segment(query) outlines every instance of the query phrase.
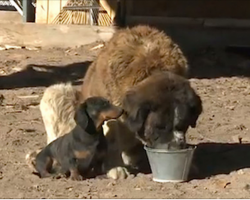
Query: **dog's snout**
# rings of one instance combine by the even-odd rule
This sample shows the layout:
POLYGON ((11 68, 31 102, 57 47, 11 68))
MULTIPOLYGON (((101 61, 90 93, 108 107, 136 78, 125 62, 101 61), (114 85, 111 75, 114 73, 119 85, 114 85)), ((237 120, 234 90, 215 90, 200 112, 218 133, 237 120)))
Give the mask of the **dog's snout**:
POLYGON ((111 112, 112 110, 115 114, 115 115, 119 116, 118 117, 122 115, 124 111, 121 107, 117 106, 114 106, 114 104, 111 108, 111 112))
POLYGON ((185 138, 185 134, 183 132, 175 131, 174 132, 174 138, 175 142, 181 144, 186 142, 185 138))
POLYGON ((184 149, 186 146, 186 141, 185 134, 183 132, 175 131, 173 133, 173 139, 170 143, 169 148, 172 149, 184 149))
POLYGON ((117 108, 118 112, 120 116, 124 113, 124 110, 122 108, 118 107, 117 108))
POLYGON ((117 106, 111 106, 109 110, 104 113, 106 114, 104 114, 106 119, 115 119, 119 118, 123 113, 125 111, 121 108, 117 106))

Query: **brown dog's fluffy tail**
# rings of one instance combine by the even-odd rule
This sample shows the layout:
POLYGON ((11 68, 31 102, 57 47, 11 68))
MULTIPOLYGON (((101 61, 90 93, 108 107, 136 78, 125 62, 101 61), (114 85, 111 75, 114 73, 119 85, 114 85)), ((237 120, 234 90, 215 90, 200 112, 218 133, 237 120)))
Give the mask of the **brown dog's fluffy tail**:
POLYGON ((30 152, 27 154, 26 155, 25 160, 26 158, 26 163, 33 172, 36 172, 35 165, 36 165, 35 161, 37 154, 42 150, 40 149, 37 150, 32 152, 30 152))
POLYGON ((57 138, 71 131, 75 126, 75 121, 74 119, 75 111, 81 100, 81 93, 74 88, 71 83, 60 83, 51 86, 45 89, 43 96, 40 103, 40 109, 43 121, 47 135, 47 144, 53 141, 57 138))

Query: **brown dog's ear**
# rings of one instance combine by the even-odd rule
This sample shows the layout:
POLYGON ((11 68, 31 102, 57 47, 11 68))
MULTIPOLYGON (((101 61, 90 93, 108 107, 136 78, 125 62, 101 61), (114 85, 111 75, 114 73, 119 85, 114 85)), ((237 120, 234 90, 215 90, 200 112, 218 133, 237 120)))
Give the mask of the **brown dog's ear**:
POLYGON ((126 95, 123 102, 124 109, 126 113, 126 123, 129 129, 134 132, 138 132, 142 127, 147 117, 150 110, 149 105, 149 104, 145 102, 141 102, 138 96, 134 91, 129 91, 126 95))
POLYGON ((87 126, 89 121, 88 118, 88 116, 86 110, 86 104, 84 103, 80 105, 75 114, 74 119, 77 125, 79 125, 82 129, 86 129, 87 126))
POLYGON ((198 119, 200 114, 201 114, 203 109, 202 104, 201 98, 197 95, 195 91, 192 90, 189 94, 188 99, 189 107, 191 115, 190 121, 190 125, 193 129, 194 128, 196 127, 196 123, 198 119))

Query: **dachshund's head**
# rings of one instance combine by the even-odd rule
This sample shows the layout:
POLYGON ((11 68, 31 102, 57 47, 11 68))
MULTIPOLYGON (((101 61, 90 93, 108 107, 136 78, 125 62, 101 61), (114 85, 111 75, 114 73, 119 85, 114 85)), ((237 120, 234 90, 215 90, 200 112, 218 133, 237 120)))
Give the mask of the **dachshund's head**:
POLYGON ((112 104, 106 99, 102 97, 91 97, 87 99, 86 99, 84 103, 81 104, 76 112, 75 117, 76 124, 79 125, 84 129, 91 123, 93 124, 96 130, 100 129, 104 122, 111 119, 115 119, 119 118, 122 114, 123 113, 123 109, 112 104))

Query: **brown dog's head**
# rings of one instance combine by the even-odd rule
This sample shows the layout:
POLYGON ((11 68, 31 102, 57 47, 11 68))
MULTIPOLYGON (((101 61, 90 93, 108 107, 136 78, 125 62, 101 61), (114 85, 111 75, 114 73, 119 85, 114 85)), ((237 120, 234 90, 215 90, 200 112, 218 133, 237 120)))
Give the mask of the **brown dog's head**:
POLYGON ((122 114, 124 110, 110 103, 107 99, 100 97, 91 97, 87 99, 86 99, 84 103, 82 103, 76 113, 75 118, 76 123, 82 127, 84 130, 91 123, 93 124, 96 130, 100 129, 104 121, 111 119, 115 119, 119 118, 122 114))
POLYGON ((202 111, 202 103, 200 98, 191 87, 188 81, 183 78, 173 74, 164 72, 164 73, 153 75, 149 78, 145 79, 142 83, 131 90, 127 92, 124 98, 123 105, 125 112, 125 119, 127 124, 131 131, 135 132, 137 136, 145 145, 156 148, 163 148, 167 147, 180 148, 185 144, 185 134, 189 126, 194 127, 196 126, 196 122, 202 111))

